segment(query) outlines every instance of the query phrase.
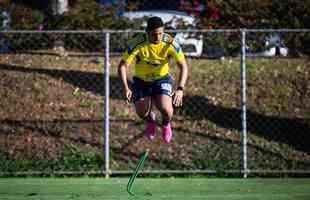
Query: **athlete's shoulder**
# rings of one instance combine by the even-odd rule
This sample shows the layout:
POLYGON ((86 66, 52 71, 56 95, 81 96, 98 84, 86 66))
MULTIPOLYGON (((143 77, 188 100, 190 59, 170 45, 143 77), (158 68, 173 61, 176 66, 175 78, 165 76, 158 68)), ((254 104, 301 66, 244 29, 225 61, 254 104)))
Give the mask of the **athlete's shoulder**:
POLYGON ((174 40, 173 36, 167 33, 163 33, 162 40, 162 42, 166 43, 171 44, 175 41, 174 40))
POLYGON ((179 52, 181 50, 181 46, 179 44, 173 36, 167 33, 164 33, 162 39, 162 41, 169 44, 173 47, 176 52, 179 52))
POLYGON ((139 45, 145 42, 147 37, 146 38, 146 34, 144 33, 136 33, 128 42, 127 44, 128 48, 134 49, 135 48, 139 45))

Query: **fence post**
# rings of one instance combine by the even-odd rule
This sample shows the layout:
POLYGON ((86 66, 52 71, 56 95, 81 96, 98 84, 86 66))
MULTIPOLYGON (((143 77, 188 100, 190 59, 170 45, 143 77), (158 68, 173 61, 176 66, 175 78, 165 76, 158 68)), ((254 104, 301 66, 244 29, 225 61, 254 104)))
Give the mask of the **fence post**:
POLYGON ((241 111, 242 129, 242 168, 243 178, 247 178, 248 169, 247 166, 247 127, 246 108, 246 30, 242 29, 241 30, 241 36, 242 34, 241 43, 242 47, 241 56, 241 63, 240 67, 241 67, 240 71, 241 83, 241 111))
POLYGON ((104 67, 105 85, 105 89, 104 118, 104 143, 105 171, 105 177, 109 179, 110 172, 110 168, 109 164, 110 160, 109 153, 110 148, 109 147, 109 105, 110 89, 109 91, 110 86, 110 82, 109 78, 110 74, 109 72, 110 64, 109 56, 110 57, 109 53, 110 51, 110 35, 109 31, 104 33, 105 38, 104 42, 105 42, 104 67))

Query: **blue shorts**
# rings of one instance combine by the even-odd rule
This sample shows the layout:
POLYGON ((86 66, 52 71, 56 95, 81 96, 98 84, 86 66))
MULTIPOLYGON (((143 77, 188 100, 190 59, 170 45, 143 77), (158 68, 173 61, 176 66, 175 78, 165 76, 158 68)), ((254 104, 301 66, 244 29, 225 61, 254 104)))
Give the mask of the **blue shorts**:
POLYGON ((141 79, 137 78, 138 77, 133 77, 132 91, 133 91, 132 99, 135 104, 139 99, 141 99, 143 97, 149 97, 159 95, 164 95, 171 96, 172 92, 172 81, 170 76, 168 74, 160 79, 150 82, 146 82, 141 79))

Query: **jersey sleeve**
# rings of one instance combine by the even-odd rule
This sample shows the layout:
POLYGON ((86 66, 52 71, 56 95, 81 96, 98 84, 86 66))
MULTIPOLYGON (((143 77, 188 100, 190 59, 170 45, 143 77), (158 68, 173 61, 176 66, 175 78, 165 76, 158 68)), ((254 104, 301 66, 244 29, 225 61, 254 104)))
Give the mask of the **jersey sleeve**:
POLYGON ((125 52, 124 52, 122 56, 122 60, 127 63, 131 63, 135 58, 138 55, 139 51, 139 45, 146 41, 146 35, 142 33, 137 33, 127 44, 127 48, 125 52))
POLYGON ((125 52, 124 52, 122 56, 122 60, 126 63, 132 63, 132 62, 135 58, 138 53, 138 48, 132 49, 129 47, 128 46, 125 52))

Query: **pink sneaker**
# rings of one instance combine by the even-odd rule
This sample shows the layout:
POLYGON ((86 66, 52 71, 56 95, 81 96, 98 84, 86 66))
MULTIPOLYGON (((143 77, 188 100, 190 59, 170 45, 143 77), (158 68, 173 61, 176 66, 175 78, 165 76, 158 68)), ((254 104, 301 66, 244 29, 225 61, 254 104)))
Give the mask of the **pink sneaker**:
POLYGON ((145 127, 145 133, 149 139, 153 140, 155 138, 156 132, 156 124, 155 119, 156 117, 154 113, 152 111, 150 114, 152 121, 147 121, 145 127))
POLYGON ((162 134, 163 140, 166 144, 170 143, 170 142, 172 138, 172 132, 170 123, 168 123, 165 127, 163 124, 162 129, 162 134))

